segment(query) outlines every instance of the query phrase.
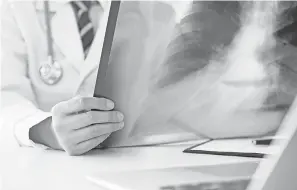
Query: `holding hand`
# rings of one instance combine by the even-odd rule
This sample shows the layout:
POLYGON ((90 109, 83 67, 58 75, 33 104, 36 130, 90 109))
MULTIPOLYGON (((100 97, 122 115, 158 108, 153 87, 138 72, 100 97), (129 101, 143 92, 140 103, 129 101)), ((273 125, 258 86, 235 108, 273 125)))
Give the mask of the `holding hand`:
POLYGON ((77 155, 82 154, 92 149, 98 145, 102 142, 113 132, 122 129, 124 126, 123 118, 124 118, 123 114, 117 111, 111 111, 114 107, 114 103, 110 100, 103 98, 87 97, 81 98, 73 98, 68 101, 62 102, 56 105, 52 110, 52 126, 57 139, 60 145, 68 154, 73 155, 77 155))
POLYGON ((60 103, 53 107, 52 112, 52 117, 47 119, 30 129, 30 139, 37 143, 43 144, 55 149, 63 149, 70 155, 79 155, 85 153, 94 148, 104 141, 113 132, 122 129, 124 126, 123 118, 124 118, 123 114, 117 111, 111 111, 114 107, 114 103, 110 100, 104 98, 86 97, 77 97, 60 103))

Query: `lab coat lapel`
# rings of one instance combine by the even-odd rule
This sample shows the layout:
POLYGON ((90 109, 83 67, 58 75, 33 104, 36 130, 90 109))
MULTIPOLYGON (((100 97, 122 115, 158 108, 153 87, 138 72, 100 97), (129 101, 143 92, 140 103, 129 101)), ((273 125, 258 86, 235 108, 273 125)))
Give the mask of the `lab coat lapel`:
MULTIPOLYGON (((109 14, 110 6, 110 1, 105 1, 103 5, 104 12, 101 14, 101 18, 99 20, 98 18, 99 26, 99 27, 96 33, 87 57, 80 70, 80 82, 77 87, 78 91, 82 84, 88 80, 92 73, 97 72, 99 65, 101 57, 101 53, 103 48, 103 43, 104 41, 106 28, 109 14)), ((90 80, 94 80, 91 76, 90 80)), ((94 81, 89 81, 92 82, 94 81)))
POLYGON ((65 4, 59 9, 58 9, 51 20, 52 26, 52 34, 53 40, 58 47, 64 55, 68 60, 76 60, 71 63, 77 68, 75 69, 80 70, 80 66, 83 64, 84 60, 84 55, 81 41, 78 29, 75 15, 70 4, 65 4))

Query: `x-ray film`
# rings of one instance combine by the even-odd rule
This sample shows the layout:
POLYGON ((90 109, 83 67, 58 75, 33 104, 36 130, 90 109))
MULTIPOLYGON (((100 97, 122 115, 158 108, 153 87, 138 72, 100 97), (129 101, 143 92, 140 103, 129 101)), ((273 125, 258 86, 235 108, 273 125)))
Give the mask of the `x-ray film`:
POLYGON ((297 22, 296 2, 270 1, 118 1, 112 1, 101 58, 94 95, 98 97, 105 97, 115 101, 115 109, 125 113, 125 128, 111 135, 105 144, 110 145, 136 139, 142 139, 148 136, 172 134, 186 137, 190 134, 198 138, 221 138, 264 135, 277 129, 288 108, 292 102, 297 92, 297 56, 296 52, 297 36, 296 30, 297 22))

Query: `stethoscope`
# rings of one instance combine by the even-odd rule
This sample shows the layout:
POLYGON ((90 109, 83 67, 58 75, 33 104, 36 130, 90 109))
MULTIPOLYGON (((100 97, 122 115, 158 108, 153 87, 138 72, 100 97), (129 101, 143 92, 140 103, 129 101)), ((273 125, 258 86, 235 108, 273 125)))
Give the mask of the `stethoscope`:
POLYGON ((39 71, 40 77, 45 84, 50 85, 54 85, 60 81, 63 75, 63 70, 60 63, 54 59, 53 43, 52 38, 52 31, 51 29, 50 18, 49 3, 48 0, 44 1, 45 17, 46 28, 47 46, 47 53, 48 59, 42 63, 39 69, 39 71))

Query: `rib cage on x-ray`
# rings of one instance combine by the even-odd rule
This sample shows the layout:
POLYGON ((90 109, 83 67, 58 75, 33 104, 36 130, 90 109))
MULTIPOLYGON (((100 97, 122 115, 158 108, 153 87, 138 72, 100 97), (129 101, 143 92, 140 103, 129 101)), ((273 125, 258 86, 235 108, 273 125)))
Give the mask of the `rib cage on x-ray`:
MULTIPOLYGON (((168 47, 168 51, 169 55, 163 67, 168 67, 168 73, 157 83, 160 88, 174 83, 189 75, 202 69, 217 52, 215 51, 222 49, 230 44, 240 27, 240 16, 241 8, 240 3, 235 1, 227 2, 223 1, 219 2, 206 1, 208 2, 196 2, 188 13, 175 28, 179 31, 177 35, 168 47), (195 12, 195 4, 198 5, 200 10, 205 8, 205 10, 199 12, 195 12)), ((297 45, 297 12, 296 3, 292 2, 283 2, 285 9, 279 14, 276 35, 283 42, 295 46, 297 45)))
POLYGON ((256 1, 208 1, 180 2, 190 5, 188 10, 184 13, 179 23, 170 25, 172 10, 162 2, 123 1, 121 5, 108 68, 101 95, 115 101, 117 109, 125 113, 125 128, 116 135, 112 134, 115 138, 148 135, 166 131, 170 133, 176 128, 189 129, 198 135, 207 136, 203 131, 207 131, 211 135, 223 137, 234 137, 242 135, 260 135, 276 128, 284 114, 279 112, 271 113, 268 120, 257 117, 257 111, 245 117, 241 116, 233 117, 237 110, 287 109, 297 92, 297 76, 294 70, 296 67, 296 41, 294 28, 296 18, 296 2, 256 1), (243 122, 249 122, 245 129, 234 131, 243 122), (259 123, 255 126, 263 126, 263 130, 254 128, 254 122, 259 123), (233 124, 234 128, 227 126, 233 124))
POLYGON ((168 74, 158 82, 158 86, 163 87, 174 83, 189 75, 202 69, 206 65, 207 65, 213 54, 215 54, 216 49, 227 47, 231 42, 239 28, 240 21, 239 19, 240 7, 238 2, 215 2, 209 1, 207 2, 194 2, 193 5, 185 16, 175 28, 177 34, 173 38, 168 47, 168 58, 163 66, 168 68, 168 74))
MULTIPOLYGON (((230 45, 236 36, 243 27, 243 14, 252 14, 251 10, 254 2, 222 1, 195 1, 185 16, 175 28, 175 33, 167 49, 167 58, 159 70, 159 77, 157 82, 154 87, 155 94, 151 94, 151 97, 147 99, 147 108, 138 119, 139 126, 151 126, 159 122, 162 123, 169 122, 176 119, 177 115, 190 107, 197 105, 197 109, 205 109, 205 113, 210 109, 219 109, 218 107, 213 108, 215 102, 211 102, 211 96, 217 96, 216 91, 210 92, 209 87, 221 77, 214 74, 214 78, 210 76, 199 79, 197 83, 185 82, 186 81, 192 81, 199 75, 205 73, 212 74, 209 68, 211 60, 217 60, 213 67, 218 67, 216 72, 221 73, 225 68, 226 61, 225 57, 230 49, 230 45), (200 94, 193 98, 195 93, 200 94), (185 86, 189 85, 188 90, 185 86), (222 66, 222 70, 218 69, 222 66)), ((297 33, 296 20, 296 2, 278 2, 275 9, 271 9, 275 16, 274 27, 274 32, 270 38, 276 41, 275 44, 265 46, 259 54, 259 59, 263 60, 261 63, 265 70, 265 76, 268 81, 267 85, 260 91, 265 91, 255 104, 257 109, 261 109, 261 106, 268 109, 286 109, 291 103, 294 97, 297 93, 297 59, 295 46, 297 33)), ((274 6, 272 1, 270 2, 263 2, 263 15, 268 15, 264 12, 270 9, 266 6, 274 6)), ((253 41, 253 35, 248 38, 253 41)), ((269 44, 268 37, 265 43, 269 44)))

